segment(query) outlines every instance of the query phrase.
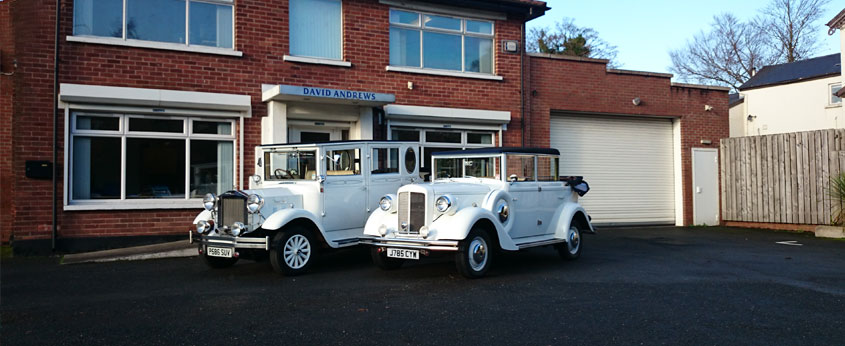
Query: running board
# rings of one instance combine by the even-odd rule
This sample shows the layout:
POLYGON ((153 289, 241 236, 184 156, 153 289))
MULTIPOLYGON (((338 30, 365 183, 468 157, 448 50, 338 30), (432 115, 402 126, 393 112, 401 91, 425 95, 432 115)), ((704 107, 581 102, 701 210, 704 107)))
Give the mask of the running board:
POLYGON ((564 239, 559 239, 555 238, 555 239, 540 241, 521 244, 517 244, 517 245, 520 250, 523 249, 542 246, 551 245, 562 243, 564 243, 567 241, 564 239))
POLYGON ((332 242, 336 244, 337 244, 338 247, 343 247, 347 246, 358 245, 360 242, 360 238, 355 237, 357 238, 351 238, 336 240, 332 242))

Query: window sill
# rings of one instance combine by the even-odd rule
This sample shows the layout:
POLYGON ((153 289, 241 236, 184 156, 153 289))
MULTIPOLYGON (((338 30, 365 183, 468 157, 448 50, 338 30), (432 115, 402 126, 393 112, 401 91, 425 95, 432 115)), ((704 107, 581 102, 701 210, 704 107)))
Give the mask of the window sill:
POLYGON ((199 53, 223 55, 241 57, 243 52, 230 49, 204 46, 188 45, 170 43, 127 39, 86 36, 66 36, 67 42, 74 42, 100 44, 121 46, 143 48, 199 53))
POLYGON ((196 209, 198 213, 202 208, 202 199, 183 199, 167 200, 164 199, 160 200, 120 200, 82 201, 74 202, 64 206, 63 211, 82 211, 105 210, 139 210, 162 209, 196 209))
POLYGON ((478 73, 441 70, 427 69, 410 67, 392 66, 386 66, 387 71, 434 75, 464 78, 469 78, 489 80, 495 80, 499 81, 504 80, 502 76, 478 73))
POLYGON ((842 107, 842 104, 840 103, 836 103, 838 104, 829 104, 824 108, 828 109, 833 108, 837 108, 842 107))
POLYGON ((352 66, 351 62, 338 60, 327 59, 297 56, 283 55, 283 61, 315 64, 326 65, 342 67, 347 67, 347 68, 352 66))

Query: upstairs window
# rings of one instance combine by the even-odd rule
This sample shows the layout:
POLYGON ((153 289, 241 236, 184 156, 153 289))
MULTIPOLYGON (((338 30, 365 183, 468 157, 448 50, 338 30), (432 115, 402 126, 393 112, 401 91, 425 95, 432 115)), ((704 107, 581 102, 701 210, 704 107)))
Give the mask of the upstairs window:
POLYGON ((395 66, 424 68, 493 74, 493 22, 401 10, 390 9, 390 65, 395 66))
POLYGON ((342 60, 341 48, 342 44, 341 39, 342 34, 341 5, 341 0, 289 0, 289 26, 290 54, 295 56, 321 58, 337 60, 342 60))
POLYGON ((175 44, 204 46, 233 49, 233 0, 205 0, 201 1, 181 0, 74 0, 74 15, 73 36, 92 36, 171 43, 175 44))
POLYGON ((834 94, 838 92, 838 91, 842 89, 842 84, 840 83, 829 84, 829 104, 832 105, 838 105, 842 103, 842 99, 834 94))

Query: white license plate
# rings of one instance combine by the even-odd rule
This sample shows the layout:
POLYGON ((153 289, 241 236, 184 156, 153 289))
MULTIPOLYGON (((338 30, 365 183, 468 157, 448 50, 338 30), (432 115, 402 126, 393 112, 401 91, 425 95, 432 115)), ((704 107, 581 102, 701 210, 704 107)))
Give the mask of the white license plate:
POLYGON ((231 258, 233 254, 233 249, 231 248, 208 247, 207 247, 206 252, 208 256, 216 257, 220 257, 231 258))
POLYGON ((387 257, 405 259, 410 259, 419 260, 419 250, 400 249, 394 248, 387 248, 387 257))

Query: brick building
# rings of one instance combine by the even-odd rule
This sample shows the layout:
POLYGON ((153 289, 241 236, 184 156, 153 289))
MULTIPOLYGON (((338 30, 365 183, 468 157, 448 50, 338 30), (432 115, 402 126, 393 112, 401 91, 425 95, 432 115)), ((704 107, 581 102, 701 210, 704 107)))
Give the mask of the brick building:
MULTIPOLYGON (((672 223, 692 224, 691 147, 718 147, 718 139, 728 135, 726 90, 672 84, 666 74, 606 70, 606 60, 562 58, 524 54, 525 23, 549 10, 543 2, 527 0, 439 0, 417 1, 371 0, 214 0, 202 1, 153 0, 156 6, 140 6, 139 0, 60 0, 58 12, 55 1, 0 1, 0 102, 0 150, 0 231, 4 245, 11 241, 16 250, 61 251, 103 246, 130 238, 140 242, 185 234, 204 194, 246 187, 253 165, 252 148, 258 144, 353 139, 396 139, 420 141, 425 159, 434 151, 489 146, 568 146, 565 124, 576 119, 666 120, 672 131, 672 167, 659 173, 672 177, 672 223)), ((668 222, 661 217, 630 218, 608 222, 668 222)), ((569 158, 590 166, 590 158, 569 158)))

